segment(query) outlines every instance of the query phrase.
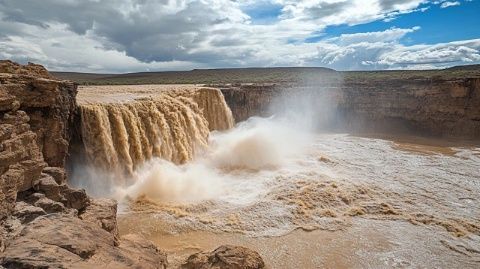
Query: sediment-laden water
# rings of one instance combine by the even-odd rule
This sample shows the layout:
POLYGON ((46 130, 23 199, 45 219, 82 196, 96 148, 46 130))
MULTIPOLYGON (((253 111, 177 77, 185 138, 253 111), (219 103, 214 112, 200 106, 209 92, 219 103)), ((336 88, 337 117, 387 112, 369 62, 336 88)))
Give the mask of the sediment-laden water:
POLYGON ((81 119, 81 134, 87 162, 92 167, 105 172, 114 173, 120 177, 124 175, 132 176, 138 167, 153 158, 160 158, 178 164, 184 163, 192 159, 196 152, 205 149, 209 132, 213 130, 224 130, 233 127, 233 118, 220 92, 216 89, 188 86, 177 88, 165 86, 114 86, 80 88, 79 98, 81 119))
MULTIPOLYGON (((336 134, 316 134, 302 152, 289 152, 282 157, 280 162, 267 163, 262 167, 234 166, 229 168, 206 161, 210 175, 191 174, 189 165, 175 168, 185 182, 205 181, 195 188, 205 195, 195 199, 182 200, 178 193, 163 200, 160 195, 125 203, 119 219, 122 233, 140 233, 154 239, 159 245, 172 251, 172 259, 182 253, 187 254, 199 249, 212 248, 220 242, 243 244, 258 250, 276 268, 288 267, 317 268, 324 266, 351 268, 377 267, 418 268, 458 267, 473 268, 480 266, 480 208, 479 204, 480 182, 480 148, 473 146, 456 147, 420 139, 391 140, 336 134)), ((174 179, 167 179, 169 175, 163 175, 162 187, 178 188, 174 179)), ((265 123, 250 126, 254 130, 265 123)), ((184 191, 194 197, 196 192, 184 191)), ((254 153, 251 158, 259 157, 254 153)))

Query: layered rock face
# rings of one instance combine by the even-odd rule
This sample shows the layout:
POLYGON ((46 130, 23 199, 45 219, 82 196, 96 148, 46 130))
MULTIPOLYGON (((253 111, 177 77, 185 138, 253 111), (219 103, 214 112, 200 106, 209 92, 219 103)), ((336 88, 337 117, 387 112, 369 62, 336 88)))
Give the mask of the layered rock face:
POLYGON ((75 97, 77 88, 72 82, 54 80, 43 67, 32 64, 22 66, 9 61, 0 61, 0 265, 9 268, 70 268, 74 266, 95 267, 104 266, 112 268, 130 267, 159 268, 166 268, 166 256, 149 242, 135 236, 119 239, 116 221, 116 202, 112 200, 94 200, 87 196, 84 190, 73 189, 67 186, 64 167, 70 136, 72 115, 76 108, 75 97))
POLYGON ((246 86, 220 88, 226 101, 232 112, 234 118, 236 122, 241 122, 253 116, 270 116, 272 112, 269 107, 276 98, 281 95, 284 90, 284 88, 273 85, 260 86, 248 85, 244 85, 246 86))
MULTIPOLYGON (((17 193, 31 189, 41 177, 43 169, 46 174, 54 170, 46 167, 63 167, 68 149, 68 124, 75 106, 76 87, 73 83, 54 80, 43 67, 32 64, 22 66, 9 61, 1 61, 0 66, 0 157, 1 158, 0 167, 2 194, 5 198, 0 206, 0 218, 4 218, 13 210, 17 193)), ((58 177, 60 185, 65 183, 65 178, 58 177)))
POLYGON ((75 97, 77 88, 72 82, 55 80, 49 75, 48 71, 39 65, 31 64, 23 66, 7 61, 2 61, 0 64, 0 86, 1 95, 0 104, 0 111, 4 113, 11 111, 21 110, 27 112, 29 119, 28 124, 33 132, 36 134, 36 142, 48 166, 61 167, 65 166, 65 160, 68 152, 69 126, 73 118, 72 114, 76 106, 75 97))
POLYGON ((306 92, 313 103, 318 102, 317 108, 328 106, 328 124, 325 128, 355 132, 381 132, 392 133, 403 132, 415 134, 472 139, 480 139, 480 79, 476 78, 456 79, 392 79, 355 81, 351 80, 326 87, 320 85, 304 87, 299 85, 253 86, 225 87, 221 89, 226 101, 231 108, 235 119, 238 122, 255 115, 268 116, 273 113, 270 107, 274 102, 277 107, 277 111, 288 108, 275 101, 293 93, 302 94, 306 92))
POLYGON ((436 79, 391 80, 377 81, 373 83, 363 82, 347 82, 342 86, 338 106, 338 110, 347 128, 361 131, 370 130, 399 131, 399 127, 410 132, 437 136, 480 139, 480 79, 476 78, 454 80, 436 79))

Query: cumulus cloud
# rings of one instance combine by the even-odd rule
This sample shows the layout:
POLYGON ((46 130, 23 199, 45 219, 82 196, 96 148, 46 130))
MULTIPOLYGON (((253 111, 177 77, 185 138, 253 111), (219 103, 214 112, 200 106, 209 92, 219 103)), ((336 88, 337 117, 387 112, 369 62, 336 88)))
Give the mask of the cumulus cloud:
MULTIPOLYGON (((44 64, 50 69, 95 72, 128 72, 150 70, 172 70, 198 68, 264 66, 302 66, 319 65, 342 69, 402 68, 407 65, 415 63, 408 51, 421 50, 417 47, 406 47, 400 44, 403 36, 421 29, 417 27, 407 29, 393 28, 377 32, 342 35, 312 43, 300 42, 332 25, 352 25, 379 20, 389 20, 406 13, 424 11, 426 0, 263 0, 259 1, 247 0, 197 0, 68 0, 64 1, 52 0, 1 0, 0 5, 0 57, 23 62, 32 61, 44 64), (268 23, 255 23, 262 18, 253 18, 245 12, 262 6, 262 13, 269 17, 268 23)), ((438 67, 443 60, 457 63, 477 61, 478 49, 477 43, 465 41, 461 52, 448 54, 459 49, 458 44, 441 44, 443 53, 438 53, 438 67)), ((440 50, 440 46, 426 46, 422 49, 440 50)), ((426 57, 417 61, 428 62, 426 57)), ((451 2, 441 1, 442 5, 451 2)))

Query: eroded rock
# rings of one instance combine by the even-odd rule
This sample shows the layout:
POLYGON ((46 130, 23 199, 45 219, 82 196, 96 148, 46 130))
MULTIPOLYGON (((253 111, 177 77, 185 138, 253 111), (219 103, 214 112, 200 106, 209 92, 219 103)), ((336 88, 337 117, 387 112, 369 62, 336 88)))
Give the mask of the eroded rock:
POLYGON ((37 207, 38 207, 42 208, 46 213, 53 213, 66 212, 66 208, 65 207, 62 203, 58 202, 56 202, 48 198, 44 197, 39 199, 33 204, 37 207))
POLYGON ((71 134, 73 119, 73 115, 76 108, 76 103, 75 99, 77 91, 77 86, 72 82, 56 80, 50 75, 46 69, 41 66, 33 64, 24 65, 24 66, 8 61, 0 61, 0 114, 4 113, 8 114, 17 113, 22 113, 22 121, 18 117, 12 121, 10 116, 4 117, 5 123, 17 124, 18 123, 28 123, 31 129, 36 136, 36 142, 44 159, 49 166, 56 167, 64 167, 66 156, 68 152, 68 144, 71 134), (28 115, 24 112, 28 110, 28 115))
POLYGON ((59 185, 67 183, 66 182, 66 173, 64 169, 60 167, 45 167, 42 172, 46 174, 51 176, 55 181, 59 185))
POLYGON ((265 267, 264 261, 257 252, 244 247, 239 246, 223 245, 211 252, 202 252, 191 255, 181 267, 183 269, 259 269, 265 267))
POLYGON ((117 202, 112 199, 92 199, 91 202, 86 208, 79 216, 82 220, 92 222, 113 235, 116 243, 119 239, 119 234, 118 230, 116 217, 117 211, 117 202))
POLYGON ((167 268, 166 255, 149 242, 138 237, 127 237, 121 242, 120 247, 116 247, 114 236, 100 227, 90 222, 63 214, 52 214, 39 217, 25 226, 20 236, 13 241, 0 256, 0 265, 10 268, 76 268, 80 267, 87 268, 98 268, 102 267, 113 268, 167 268))
POLYGON ((0 219, 4 218, 13 211, 17 193, 31 188, 35 179, 39 177, 45 165, 42 155, 36 143, 36 135, 32 132, 27 123, 29 118, 25 112, 20 111, 5 113, 0 119, 0 150, 0 219))
POLYGON ((42 208, 31 205, 24 202, 17 202, 15 206, 15 209, 13 215, 18 218, 21 222, 22 223, 27 223, 32 221, 39 216, 45 215, 46 213, 42 208))
POLYGON ((65 199, 64 203, 67 207, 79 210, 81 210, 85 209, 88 205, 90 201, 90 199, 87 195, 85 190, 83 189, 76 189, 70 188, 66 185, 62 185, 62 194, 65 199))

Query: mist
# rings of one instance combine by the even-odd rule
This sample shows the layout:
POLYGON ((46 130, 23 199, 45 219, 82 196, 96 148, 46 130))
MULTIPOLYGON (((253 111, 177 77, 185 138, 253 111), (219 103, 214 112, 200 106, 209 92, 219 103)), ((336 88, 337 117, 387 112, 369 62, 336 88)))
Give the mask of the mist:
POLYGON ((152 159, 135 172, 135 184, 116 191, 116 198, 127 197, 131 199, 147 198, 161 203, 180 203, 188 204, 216 198, 225 194, 232 186, 232 172, 236 170, 253 173, 263 170, 274 170, 287 164, 291 158, 303 154, 310 138, 308 134, 290 127, 291 123, 284 119, 275 117, 265 118, 253 117, 246 121, 238 124, 232 130, 221 132, 214 132, 210 134, 208 149, 189 163, 182 165, 177 165, 161 159, 152 159))

